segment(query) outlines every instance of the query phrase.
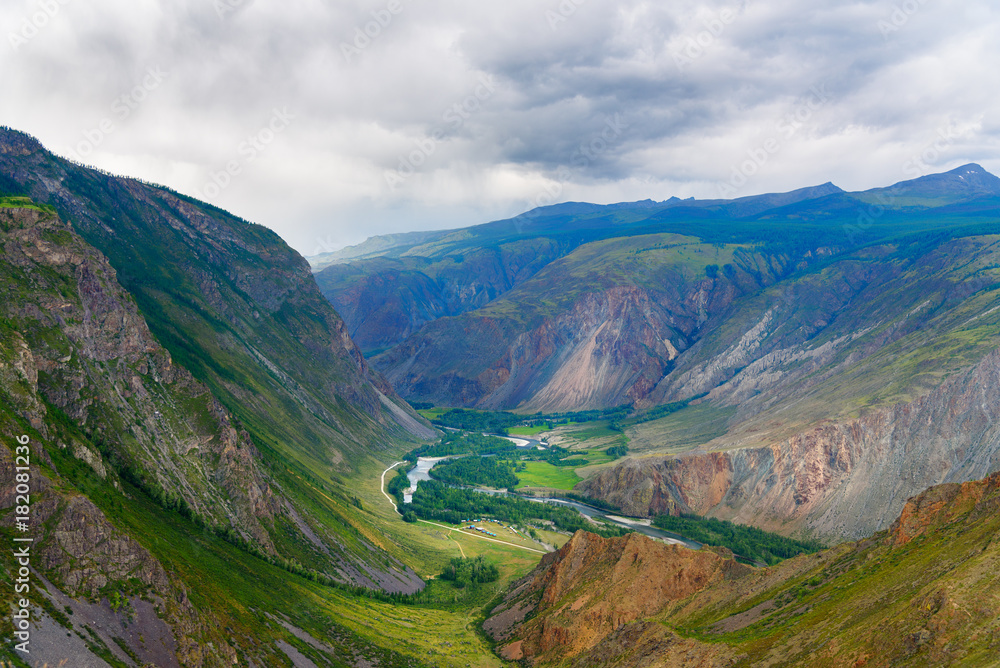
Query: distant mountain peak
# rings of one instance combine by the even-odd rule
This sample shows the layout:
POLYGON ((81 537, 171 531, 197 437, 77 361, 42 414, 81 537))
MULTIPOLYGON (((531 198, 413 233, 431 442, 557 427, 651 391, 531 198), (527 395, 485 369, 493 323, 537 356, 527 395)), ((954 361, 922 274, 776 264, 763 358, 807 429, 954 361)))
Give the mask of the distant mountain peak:
POLYGON ((976 163, 969 163, 945 173, 950 174, 962 175, 965 174, 987 174, 992 175, 980 165, 976 163))
POLYGON ((888 187, 869 190, 865 193, 888 193, 897 196, 938 199, 940 198, 959 199, 984 195, 1000 195, 1000 179, 976 163, 969 163, 949 171, 925 175, 914 179, 899 182, 888 187))

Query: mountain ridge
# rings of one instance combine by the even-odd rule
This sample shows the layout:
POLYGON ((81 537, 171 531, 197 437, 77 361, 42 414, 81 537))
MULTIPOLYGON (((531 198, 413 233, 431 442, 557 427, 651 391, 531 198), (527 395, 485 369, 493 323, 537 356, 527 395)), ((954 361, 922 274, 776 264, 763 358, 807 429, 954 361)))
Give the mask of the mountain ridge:
POLYGON ((981 480, 933 487, 911 498, 889 529, 857 543, 846 544, 815 554, 793 558, 772 568, 753 568, 736 563, 730 555, 659 544, 638 534, 608 540, 579 530, 559 551, 546 556, 534 571, 513 585, 483 626, 498 643, 498 653, 506 659, 526 661, 529 665, 686 666, 750 666, 766 661, 781 666, 843 666, 990 665, 995 658, 997 602, 988 593, 997 587, 996 565, 1000 552, 995 530, 1000 499, 1000 473, 981 480))

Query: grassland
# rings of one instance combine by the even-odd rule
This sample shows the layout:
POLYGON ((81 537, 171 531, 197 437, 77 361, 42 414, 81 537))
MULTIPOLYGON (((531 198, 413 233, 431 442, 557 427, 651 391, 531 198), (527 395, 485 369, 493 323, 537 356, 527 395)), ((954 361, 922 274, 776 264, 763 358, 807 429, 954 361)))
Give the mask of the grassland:
POLYGON ((515 489, 522 489, 526 487, 538 488, 537 487, 570 491, 576 484, 582 480, 571 467, 558 467, 546 462, 524 462, 524 471, 518 471, 516 475, 521 480, 515 489))
POLYGON ((706 402, 689 406, 663 418, 639 424, 626 430, 630 451, 637 453, 661 453, 674 454, 681 453, 706 444, 715 438, 725 435, 727 428, 727 420, 736 413, 736 408, 716 407, 706 402))
POLYGON ((508 429, 508 435, 513 436, 535 437, 551 430, 547 425, 535 425, 533 426, 516 426, 508 429))

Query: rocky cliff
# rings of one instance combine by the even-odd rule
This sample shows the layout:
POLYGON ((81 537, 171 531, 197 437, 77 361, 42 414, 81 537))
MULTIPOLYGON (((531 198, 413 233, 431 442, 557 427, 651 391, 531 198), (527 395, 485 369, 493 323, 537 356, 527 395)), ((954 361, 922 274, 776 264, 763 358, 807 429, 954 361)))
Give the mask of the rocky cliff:
MULTIPOLYGON (((820 282, 806 276, 786 286, 787 292, 766 294, 742 306, 747 315, 740 325, 706 335, 678 359, 676 370, 649 395, 674 398, 709 390, 705 403, 729 409, 721 436, 688 455, 677 457, 638 456, 582 482, 582 490, 644 515, 681 510, 712 514, 781 530, 811 533, 830 539, 857 538, 886 527, 907 498, 930 485, 979 478, 1000 467, 1000 435, 994 427, 999 409, 992 390, 1000 383, 995 320, 998 300, 995 239, 971 237, 934 244, 915 257, 907 250, 873 247, 862 251, 871 261, 853 257, 829 263, 820 282)), ((669 442, 670 432, 651 422, 628 431, 637 451, 655 452, 658 440, 669 442)), ((731 325, 743 318, 730 313, 731 325)))
POLYGON ((807 533, 834 540, 859 538, 885 528, 900 511, 907 498, 930 485, 976 479, 1000 468, 1000 405, 993 390, 1000 384, 1000 352, 992 352, 973 368, 953 375, 932 392, 912 402, 879 409, 852 421, 826 423, 770 446, 665 458, 652 456, 631 459, 599 473, 580 484, 580 490, 621 506, 627 512, 643 516, 680 511, 714 515, 778 530, 807 533))
POLYGON ((103 476, 119 474, 104 458, 115 458, 120 471, 166 498, 181 501, 212 525, 233 527, 246 538, 274 551, 268 533, 260 522, 272 520, 281 507, 259 467, 259 455, 246 433, 234 428, 230 417, 206 387, 173 362, 170 355, 155 341, 133 301, 117 282, 116 272, 103 257, 54 215, 35 208, 0 208, 0 227, 4 231, 0 279, 9 298, 0 307, 6 326, 7 359, 13 362, 5 394, 13 395, 18 384, 22 389, 20 415, 45 436, 54 419, 69 419, 101 450, 77 441, 59 443, 103 476))
POLYGON ((4 129, 0 133, 0 189, 10 195, 23 195, 54 208, 84 240, 106 256, 122 286, 132 295, 157 340, 240 420, 259 447, 266 443, 288 457, 293 452, 308 453, 311 467, 322 468, 332 461, 347 471, 372 448, 398 437, 427 437, 431 432, 395 394, 381 376, 370 369, 339 316, 319 292, 306 261, 267 228, 243 221, 211 206, 162 188, 84 168, 52 155, 30 136, 4 129))
POLYGON ((378 353, 395 345, 417 331, 425 324, 442 317, 458 315, 485 305, 513 287, 528 279, 540 269, 564 252, 557 243, 549 239, 505 243, 497 247, 441 257, 404 256, 391 258, 379 257, 362 262, 333 264, 317 272, 315 278, 321 291, 343 317, 352 338, 366 353, 378 353))
MULTIPOLYGON (((532 660, 542 663, 555 662, 562 658, 589 654, 616 630, 659 613, 667 607, 689 598, 720 580, 741 578, 752 570, 707 550, 693 551, 652 541, 638 534, 608 540, 579 530, 558 552, 547 554, 533 573, 513 585, 502 603, 493 610, 483 628, 502 643, 497 652, 507 660, 532 660)), ((660 660, 667 664, 679 654, 668 651, 660 660)), ((685 653, 692 649, 682 642, 677 649, 685 653)))
POLYGON ((546 556, 534 572, 514 584, 483 626, 498 642, 499 655, 533 665, 608 666, 846 666, 992 665, 1000 639, 1000 580, 996 572, 1000 551, 997 539, 1000 473, 982 480, 936 487, 910 499, 890 529, 866 540, 787 561, 768 569, 746 567, 713 553, 660 544, 638 534, 608 541, 579 531, 560 551, 546 556))
POLYGON ((442 404, 498 408, 519 407, 526 410, 569 410, 642 402, 672 370, 678 357, 701 337, 708 324, 741 296, 774 283, 799 261, 783 254, 756 254, 737 248, 720 248, 675 235, 649 235, 584 244, 487 306, 460 316, 435 320, 395 347, 372 360, 402 394, 442 404))
MULTIPOLYGON (((0 474, 8 481, 0 492, 0 507, 9 508, 26 503, 15 495, 13 446, 23 434, 31 437, 29 532, 33 539, 32 573, 50 584, 30 590, 35 612, 35 655, 66 665, 95 665, 111 656, 122 665, 231 665, 262 640, 256 631, 223 632, 232 623, 225 594, 212 599, 200 590, 197 604, 188 599, 188 591, 211 582, 199 560, 213 550, 226 549, 263 567, 318 574, 333 581, 396 592, 414 592, 423 585, 414 572, 358 534, 329 523, 330 511, 302 502, 301 491, 277 479, 248 432, 206 384, 197 379, 156 340, 134 298, 121 286, 116 268, 49 207, 24 198, 0 197, 0 390, 0 474), (178 558, 178 532, 185 543, 209 542, 178 558)), ((274 660, 275 647, 262 647, 251 652, 267 665, 274 660)), ((8 512, 0 532, 9 537, 14 529, 14 513, 8 512)), ((422 428, 404 409, 392 420, 422 428)), ((376 411, 396 406, 385 394, 376 411)), ((367 369, 358 355, 357 369, 367 369)))

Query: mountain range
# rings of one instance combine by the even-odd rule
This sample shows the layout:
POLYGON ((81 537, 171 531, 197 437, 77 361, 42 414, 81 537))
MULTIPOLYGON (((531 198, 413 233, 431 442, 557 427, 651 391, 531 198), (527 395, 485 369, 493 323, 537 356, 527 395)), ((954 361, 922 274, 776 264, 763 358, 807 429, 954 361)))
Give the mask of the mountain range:
POLYGON ((0 481, 0 497, 0 533, 10 546, 30 537, 28 577, 13 550, 0 550, 0 564, 11 582, 19 571, 30 583, 27 607, 9 586, 0 597, 10 610, 30 609, 32 659, 12 650, 19 637, 16 617, 2 619, 0 656, 13 665, 325 667, 482 666, 842 666, 992 665, 1000 648, 997 523, 1000 459, 1000 180, 975 164, 863 192, 846 192, 832 184, 732 200, 671 199, 606 205, 566 202, 472 228, 381 236, 308 262, 269 230, 164 187, 102 172, 61 158, 24 133, 0 127, 0 481), (665 545, 635 533, 612 539, 538 523, 536 535, 474 538, 436 521, 403 521, 385 486, 387 473, 443 434, 426 419, 451 408, 516 412, 516 419, 617 411, 601 428, 627 455, 526 462, 574 475, 576 496, 632 518, 698 514, 821 541, 831 547, 766 567, 749 565, 724 547, 665 545), (499 581, 465 588, 445 581, 460 558, 493 560, 499 581))
POLYGON ((628 406, 638 415, 671 402, 689 402, 683 410, 625 427, 632 457, 612 465, 588 468, 577 490, 642 517, 661 512, 696 512, 829 540, 856 539, 889 526, 909 497, 932 485, 984 477, 1000 465, 994 394, 1000 314, 997 231, 1000 179, 972 165, 864 192, 846 193, 830 183, 787 193, 720 201, 671 200, 602 206, 571 203, 538 209, 514 219, 458 230, 379 239, 313 260, 320 289, 344 316, 348 330, 402 397, 446 406, 550 412, 628 406))

